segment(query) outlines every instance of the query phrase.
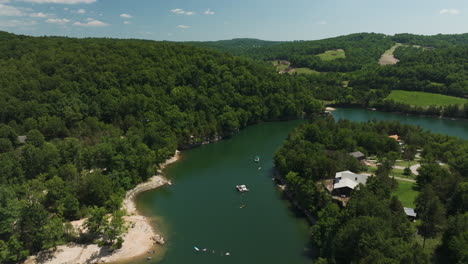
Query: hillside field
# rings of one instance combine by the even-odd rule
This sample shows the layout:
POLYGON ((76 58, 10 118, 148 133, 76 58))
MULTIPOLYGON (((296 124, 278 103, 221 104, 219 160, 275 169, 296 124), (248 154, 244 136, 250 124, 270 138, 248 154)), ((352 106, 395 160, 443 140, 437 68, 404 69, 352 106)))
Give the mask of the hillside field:
POLYGON ((442 106, 454 104, 463 104, 468 102, 468 100, 462 98, 424 92, 396 90, 395 90, 385 99, 396 101, 394 102, 402 103, 410 105, 417 106, 427 107, 431 105, 442 106))
POLYGON ((339 49, 335 50, 330 50, 323 53, 316 55, 323 61, 329 61, 342 58, 346 58, 345 51, 342 49, 339 49))

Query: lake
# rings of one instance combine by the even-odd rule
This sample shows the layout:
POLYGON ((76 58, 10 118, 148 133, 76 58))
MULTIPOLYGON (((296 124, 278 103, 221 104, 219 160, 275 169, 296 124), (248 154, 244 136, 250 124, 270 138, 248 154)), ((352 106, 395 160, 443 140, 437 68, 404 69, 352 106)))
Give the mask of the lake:
MULTIPOLYGON (((173 181, 174 185, 167 186, 144 193, 138 197, 137 203, 140 211, 152 220, 162 232, 167 240, 162 260, 136 261, 132 263, 151 263, 172 264, 189 263, 193 264, 238 263, 280 264, 285 263, 312 263, 310 256, 311 250, 308 246, 309 227, 304 219, 295 214, 272 181, 273 173, 273 156, 289 133, 303 121, 280 122, 264 123, 246 128, 232 138, 183 152, 181 160, 169 166, 164 172, 165 176, 173 181), (235 190, 235 185, 246 184, 250 192, 241 194, 235 190), (194 246, 208 250, 205 252, 195 252, 194 246), (259 163, 252 161, 257 154, 261 159, 259 163)), ((349 119, 355 121, 382 120, 397 120, 404 123, 418 125, 433 132, 468 138, 468 122, 464 120, 453 120, 403 115, 358 109, 343 108, 332 112, 335 119, 349 119)))

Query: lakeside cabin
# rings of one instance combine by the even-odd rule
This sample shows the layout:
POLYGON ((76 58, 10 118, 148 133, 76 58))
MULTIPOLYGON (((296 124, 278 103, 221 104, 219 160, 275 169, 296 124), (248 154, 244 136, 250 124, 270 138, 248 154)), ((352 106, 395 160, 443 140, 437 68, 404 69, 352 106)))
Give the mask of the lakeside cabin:
POLYGON ((332 195, 342 197, 349 197, 354 189, 356 189, 359 184, 365 185, 369 176, 365 175, 356 174, 350 171, 341 171, 343 172, 338 172, 336 173, 334 182, 333 187, 332 195))

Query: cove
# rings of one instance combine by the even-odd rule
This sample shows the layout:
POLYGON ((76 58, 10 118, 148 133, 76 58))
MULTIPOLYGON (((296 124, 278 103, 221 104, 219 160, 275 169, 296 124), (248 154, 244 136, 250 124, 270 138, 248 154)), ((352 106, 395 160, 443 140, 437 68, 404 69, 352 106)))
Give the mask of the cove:
POLYGON ((183 152, 180 160, 166 168, 163 174, 175 184, 144 193, 137 198, 138 209, 153 221, 166 237, 165 254, 161 261, 141 261, 141 263, 182 264, 257 263, 279 264, 288 263, 312 263, 308 246, 308 225, 305 219, 296 215, 273 183, 273 156, 289 133, 303 121, 280 122, 264 123, 246 128, 233 137, 213 144, 205 145, 183 152), (235 190, 235 185, 246 184, 250 191, 242 194, 235 190), (202 249, 206 248, 207 252, 195 252, 194 246, 202 249), (257 154, 261 159, 259 163, 252 161, 257 154), (229 256, 224 255, 229 252, 229 256))
POLYGON ((331 113, 336 120, 345 119, 357 122, 366 122, 370 120, 388 121, 393 120, 398 121, 402 123, 420 126, 420 127, 434 133, 445 134, 451 136, 456 136, 464 139, 468 139, 468 120, 460 119, 456 120, 421 116, 399 114, 386 112, 372 111, 364 109, 352 108, 339 108, 331 113))

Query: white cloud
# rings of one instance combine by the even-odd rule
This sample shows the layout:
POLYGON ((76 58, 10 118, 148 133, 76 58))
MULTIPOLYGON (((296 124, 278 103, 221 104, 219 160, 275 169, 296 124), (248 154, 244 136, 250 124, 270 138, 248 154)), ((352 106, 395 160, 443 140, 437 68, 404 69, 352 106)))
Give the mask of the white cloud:
POLYGON ((212 9, 206 9, 208 10, 204 11, 204 14, 207 15, 213 15, 216 13, 213 11, 210 10, 212 9))
POLYGON ((44 4, 42 3, 57 4, 89 4, 94 3, 98 0, 16 0, 19 1, 26 2, 44 4))
POLYGON ((1 4, 0 5, 0 16, 22 16, 26 15, 23 9, 14 7, 12 6, 1 4))
POLYGON ((31 21, 19 20, 3 20, 5 21, 0 21, 0 27, 29 27, 33 26, 37 24, 37 22, 35 21, 29 20, 31 21))
POLYGON ((131 22, 129 21, 124 21, 123 24, 131 24, 131 22))
POLYGON ((192 11, 185 11, 182 9, 176 8, 178 9, 174 9, 170 10, 170 12, 181 15, 192 15, 196 13, 192 11))
POLYGON ((87 17, 89 18, 86 18, 86 21, 92 21, 96 19, 91 18, 87 17))
POLYGON ((122 18, 125 18, 129 19, 133 17, 129 14, 123 13, 124 14, 120 14, 121 19, 122 18))
POLYGON ((176 27, 182 29, 186 29, 190 28, 190 26, 184 25, 179 25, 176 27))
POLYGON ((316 24, 322 25, 326 25, 328 23, 325 21, 320 21, 316 24))
POLYGON ((48 17, 48 14, 47 14, 40 12, 38 13, 33 13, 29 14, 30 17, 37 18, 44 18, 48 17))
POLYGON ((77 13, 80 14, 85 14, 86 12, 86 10, 84 9, 81 9, 77 10, 77 13))
POLYGON ((87 27, 104 27, 109 26, 109 24, 102 22, 98 20, 91 20, 93 21, 89 21, 86 23, 76 22, 72 24, 76 26, 87 27))
POLYGON ((71 21, 65 18, 61 19, 62 18, 50 18, 46 20, 47 23, 58 24, 65 24, 70 22, 71 21))
POLYGON ((451 8, 453 9, 444 9, 440 10, 440 12, 438 13, 443 14, 454 15, 458 15, 462 12, 459 11, 461 10, 455 9, 451 8))
POLYGON ((69 10, 69 8, 65 8, 62 10, 67 11, 69 10))

